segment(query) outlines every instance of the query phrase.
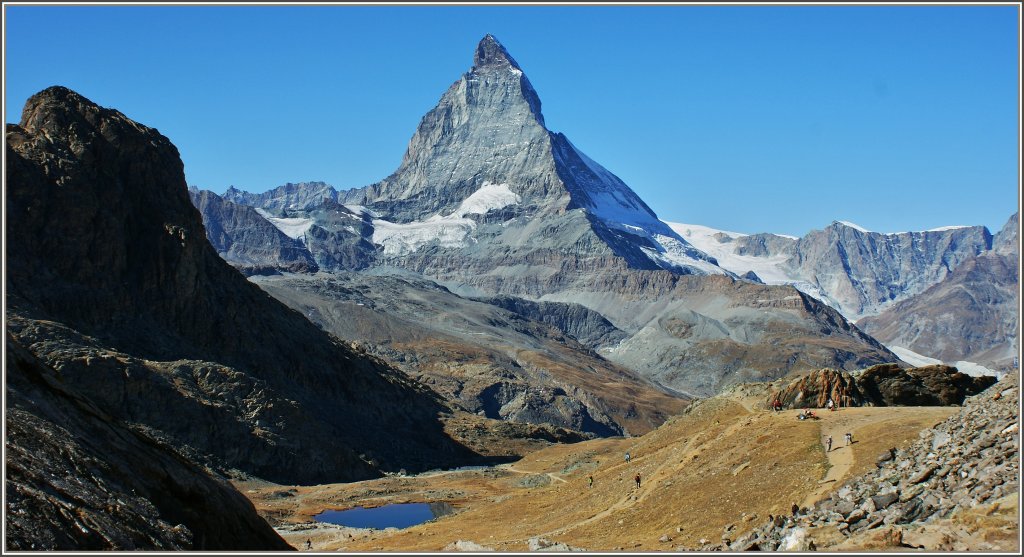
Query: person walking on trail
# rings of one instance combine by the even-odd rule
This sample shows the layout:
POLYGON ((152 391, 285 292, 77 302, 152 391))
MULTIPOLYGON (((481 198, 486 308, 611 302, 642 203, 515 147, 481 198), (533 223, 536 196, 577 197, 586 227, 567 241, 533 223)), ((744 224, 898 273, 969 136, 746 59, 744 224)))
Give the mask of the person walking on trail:
POLYGON ((830 434, 825 441, 826 448, 826 452, 830 452, 831 451, 832 443, 832 438, 830 434))
POLYGON ((310 539, 307 539, 305 543, 305 549, 307 550, 311 550, 312 548, 312 544, 310 539))
POLYGON ((832 411, 836 408, 835 407, 834 403, 831 397, 827 400, 826 406, 828 410, 832 411))
POLYGON ((636 484, 636 488, 639 489, 641 485, 641 477, 639 473, 637 473, 634 478, 636 484))
POLYGON ((625 462, 628 463, 629 463, 631 458, 629 452, 626 452, 625 455, 625 462))
POLYGON ((777 397, 776 397, 772 405, 774 411, 777 412, 781 411, 782 407, 782 405, 781 400, 777 397))
POLYGON ((844 435, 847 446, 848 446, 852 444, 852 434, 848 432, 844 435))
POLYGON ((594 481, 592 476, 588 476, 588 487, 590 488, 594 487, 593 486, 594 481))

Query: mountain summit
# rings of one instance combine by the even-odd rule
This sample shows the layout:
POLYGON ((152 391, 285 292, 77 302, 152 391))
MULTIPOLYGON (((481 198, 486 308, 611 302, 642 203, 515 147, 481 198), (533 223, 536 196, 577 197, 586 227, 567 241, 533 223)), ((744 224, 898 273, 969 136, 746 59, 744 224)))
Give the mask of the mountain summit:
POLYGON ((492 35, 488 33, 480 42, 477 47, 474 58, 474 65, 473 70, 476 71, 486 67, 511 68, 522 71, 520 67, 500 42, 492 35))
POLYGON ((397 171, 377 184, 339 194, 343 202, 365 206, 381 216, 372 243, 383 246, 385 254, 407 255, 435 247, 462 250, 469 246, 490 245, 502 252, 513 253, 521 262, 573 242, 576 257, 617 257, 630 269, 669 269, 682 274, 727 274, 708 256, 692 247, 657 218, 653 211, 619 178, 585 155, 563 135, 546 129, 540 99, 523 70, 496 38, 487 34, 475 49, 474 66, 449 88, 436 107, 424 116, 397 171), (539 237, 538 230, 551 232, 539 237), (500 229, 486 226, 500 223, 500 229))

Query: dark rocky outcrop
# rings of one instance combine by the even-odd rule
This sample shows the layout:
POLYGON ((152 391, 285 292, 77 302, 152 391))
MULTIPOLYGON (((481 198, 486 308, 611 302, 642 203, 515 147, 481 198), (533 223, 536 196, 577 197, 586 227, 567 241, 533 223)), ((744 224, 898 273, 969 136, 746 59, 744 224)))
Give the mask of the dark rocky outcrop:
POLYGON ((277 550, 291 549, 256 512, 251 503, 224 480, 217 479, 164 444, 124 425, 62 382, 60 374, 40 361, 7 334, 5 359, 6 403, 5 550, 91 550, 277 550))
POLYGON ((28 349, 61 374, 62 379, 113 416, 144 428, 181 451, 223 467, 286 483, 315 483, 372 477, 384 470, 435 468, 465 462, 474 455, 445 434, 437 415, 448 410, 430 391, 372 357, 332 337, 249 282, 219 257, 207 240, 200 216, 190 202, 178 153, 167 138, 113 110, 102 108, 66 88, 52 87, 28 99, 20 125, 7 126, 7 257, 8 329, 28 349))
POLYGON ((825 408, 829 398, 840 407, 859 406, 939 406, 960 405, 967 397, 975 395, 995 383, 997 378, 990 376, 974 377, 961 373, 952 367, 939 365, 905 369, 896 364, 880 364, 866 369, 856 374, 830 369, 815 370, 792 381, 771 393, 765 404, 770 407, 777 400, 786 408, 825 408))
POLYGON ((208 240, 223 259, 246 275, 286 272, 316 272, 318 267, 312 256, 301 241, 288 237, 250 206, 237 204, 223 199, 215 193, 205 190, 190 189, 189 193, 192 202, 201 213, 208 240))
POLYGON ((870 367, 857 376, 857 384, 877 406, 945 406, 962 404, 966 397, 975 395, 995 383, 997 378, 991 376, 974 377, 958 372, 955 368, 942 365, 936 365, 907 369, 902 369, 893 363, 870 367))

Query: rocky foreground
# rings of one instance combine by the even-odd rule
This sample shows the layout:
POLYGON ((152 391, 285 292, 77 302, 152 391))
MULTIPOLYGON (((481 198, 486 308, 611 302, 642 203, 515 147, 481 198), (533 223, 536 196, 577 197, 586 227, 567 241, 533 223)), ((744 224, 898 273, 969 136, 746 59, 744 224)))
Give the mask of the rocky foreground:
POLYGON ((771 551, 778 550, 851 549, 878 547, 910 547, 929 550, 1016 550, 1018 511, 1015 503, 1019 489, 1020 437, 1019 424, 1019 379, 1009 374, 990 388, 966 401, 962 410, 932 429, 923 430, 918 441, 903 450, 890 449, 878 456, 875 470, 848 483, 809 510, 804 509, 789 517, 775 517, 761 527, 730 544, 724 543, 701 548, 707 550, 771 551), (1005 536, 989 531, 975 546, 965 542, 964 534, 971 534, 967 516, 984 505, 984 515, 1011 514, 1004 522, 1005 536))

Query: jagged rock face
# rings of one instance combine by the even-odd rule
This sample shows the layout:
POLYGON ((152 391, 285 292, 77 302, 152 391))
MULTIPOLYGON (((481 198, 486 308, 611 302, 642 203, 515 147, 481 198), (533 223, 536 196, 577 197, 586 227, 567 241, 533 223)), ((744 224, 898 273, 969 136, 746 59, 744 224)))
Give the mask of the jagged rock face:
POLYGON ((222 260, 207 241, 198 211, 191 205, 177 151, 166 138, 112 110, 103 109, 70 90, 56 86, 29 98, 20 126, 7 126, 8 328, 22 344, 61 373, 62 378, 114 416, 149 429, 181 451, 210 458, 214 463, 285 483, 339 481, 371 477, 383 469, 423 469, 463 462, 473 455, 445 435, 436 416, 447 408, 423 387, 409 382, 401 373, 331 337, 260 290, 222 260))
POLYGON ((905 369, 896 364, 880 364, 869 368, 856 375, 832 369, 820 369, 793 380, 778 390, 771 393, 765 402, 770 408, 777 399, 784 408, 825 408, 829 398, 839 407, 862 406, 939 406, 960 405, 967 397, 975 395, 995 383, 996 379, 990 376, 973 377, 960 373, 955 368, 939 365, 905 369))
POLYGON ((337 191, 331 186, 323 182, 302 182, 300 183, 289 183, 264 193, 254 194, 240 190, 232 186, 225 193, 223 198, 227 201, 242 205, 262 208, 277 216, 284 216, 287 211, 300 211, 310 209, 318 206, 326 200, 336 201, 338 197, 337 191))
MULTIPOLYGON (((804 514, 787 518, 779 517, 736 540, 729 548, 742 551, 774 551, 782 549, 785 540, 795 539, 812 525, 819 525, 822 529, 841 528, 846 532, 845 550, 855 546, 868 535, 886 530, 895 535, 890 547, 901 550, 902 534, 927 525, 934 531, 950 527, 944 520, 983 504, 1008 496, 1019 496, 1020 453, 1019 378, 1008 374, 988 390, 967 399, 962 410, 930 430, 923 431, 919 440, 905 450, 890 450, 879 457, 876 470, 853 479, 804 514)), ((985 550, 992 546, 984 542, 969 547, 955 541, 965 533, 953 530, 929 550, 950 551, 985 550)))
POLYGON ((595 350, 601 348, 617 344, 628 336, 601 315, 578 304, 550 302, 536 302, 514 297, 481 298, 481 301, 506 309, 524 317, 552 325, 564 333, 571 336, 581 343, 595 350))
POLYGON ((1013 258, 1019 257, 1019 236, 1018 232, 1020 228, 1019 217, 1019 213, 1015 212, 1008 220, 1002 229, 997 233, 993 239, 992 249, 997 254, 1013 258))
POLYGON ((301 242, 287 236, 250 206, 237 204, 223 199, 213 192, 190 189, 189 194, 192 201, 202 215, 207 238, 223 259, 246 275, 282 272, 316 272, 318 267, 312 256, 301 242))
POLYGON ((58 373, 44 364, 7 334, 5 363, 6 399, 5 549, 18 551, 45 550, 71 551, 200 550, 286 550, 291 549, 256 512, 251 503, 224 480, 216 479, 166 445, 127 427, 62 382, 58 373))
POLYGON ((985 227, 977 226, 940 231, 887 234, 865 232, 841 223, 834 223, 822 231, 811 231, 797 242, 796 255, 789 261, 797 276, 813 281, 853 319, 874 313, 899 298, 918 293, 941 280, 962 262, 990 248, 991 236, 985 227))
POLYGON ((972 377, 959 372, 954 368, 942 365, 928 366, 904 370, 893 364, 875 366, 867 369, 857 377, 857 385, 879 406, 945 406, 962 404, 966 397, 976 395, 996 382, 996 378, 991 376, 972 377))
POLYGON ((917 295, 898 303, 879 315, 863 319, 857 323, 864 330, 888 345, 904 347, 921 354, 947 362, 972 361, 1000 371, 1012 371, 1014 358, 1018 354, 1019 298, 1018 242, 1017 237, 1018 220, 1015 213, 997 236, 992 249, 961 263, 943 280, 917 295))
POLYGON ((325 269, 334 270, 361 270, 371 265, 377 258, 379 251, 370 241, 374 230, 367 213, 357 213, 342 205, 328 199, 319 205, 310 209, 305 213, 312 221, 303 238, 304 244, 320 266, 325 269))
POLYGON ((840 310, 846 318, 853 320, 875 314, 940 282, 962 263, 991 248, 993 238, 984 226, 956 227, 928 231, 885 234, 867 231, 843 222, 834 222, 822 230, 815 230, 798 239, 771 234, 744 235, 720 232, 709 235, 710 228, 674 223, 673 228, 694 245, 714 256, 720 265, 737 274, 755 271, 762 279, 771 275, 770 284, 788 283, 840 310))

